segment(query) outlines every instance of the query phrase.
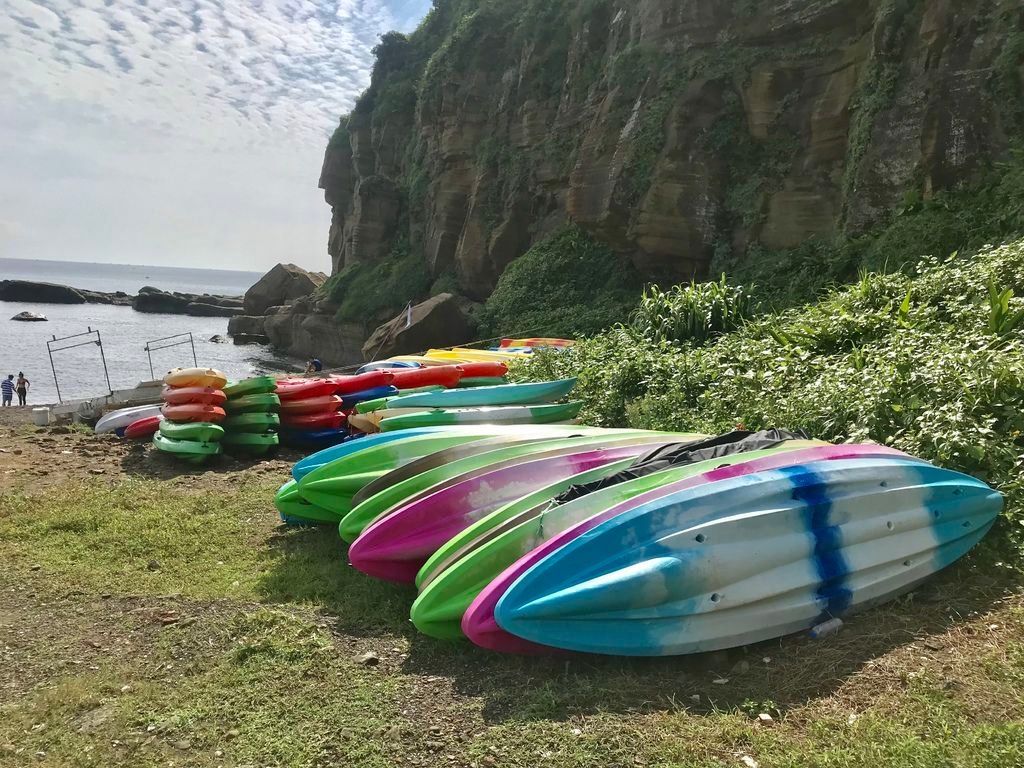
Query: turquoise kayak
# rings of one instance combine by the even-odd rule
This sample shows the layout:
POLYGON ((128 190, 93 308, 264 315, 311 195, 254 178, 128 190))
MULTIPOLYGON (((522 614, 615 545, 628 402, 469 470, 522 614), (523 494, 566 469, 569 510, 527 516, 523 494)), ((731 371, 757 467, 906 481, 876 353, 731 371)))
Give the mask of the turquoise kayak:
POLYGON ((397 397, 390 400, 387 405, 387 409, 412 408, 454 408, 543 404, 555 401, 569 394, 576 385, 578 379, 572 378, 563 380, 518 384, 509 384, 458 389, 452 389, 397 397))

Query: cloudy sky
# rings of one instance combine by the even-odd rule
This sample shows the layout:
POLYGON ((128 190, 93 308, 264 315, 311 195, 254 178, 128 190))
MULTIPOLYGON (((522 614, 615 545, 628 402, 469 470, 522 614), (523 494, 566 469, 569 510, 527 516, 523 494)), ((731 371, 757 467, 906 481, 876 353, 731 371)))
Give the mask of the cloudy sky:
POLYGON ((262 270, 282 260, 329 270, 326 244, 329 210, 316 186, 326 138, 369 80, 370 49, 384 30, 413 28, 431 4, 427 0, 1 0, 0 17, 0 257, 172 265, 262 270))

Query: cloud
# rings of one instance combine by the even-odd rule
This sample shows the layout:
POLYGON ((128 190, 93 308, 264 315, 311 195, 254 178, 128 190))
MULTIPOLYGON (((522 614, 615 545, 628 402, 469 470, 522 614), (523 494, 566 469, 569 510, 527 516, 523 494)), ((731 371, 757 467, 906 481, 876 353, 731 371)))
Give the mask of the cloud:
POLYGON ((0 228, 0 256, 195 265, 260 269, 284 259, 323 269, 329 212, 315 186, 327 137, 367 83, 372 62, 370 51, 382 31, 412 27, 430 6, 427 0, 7 0, 0 18, 0 144, 18 149, 0 155, 0 201, 5 219, 18 225, 0 228))

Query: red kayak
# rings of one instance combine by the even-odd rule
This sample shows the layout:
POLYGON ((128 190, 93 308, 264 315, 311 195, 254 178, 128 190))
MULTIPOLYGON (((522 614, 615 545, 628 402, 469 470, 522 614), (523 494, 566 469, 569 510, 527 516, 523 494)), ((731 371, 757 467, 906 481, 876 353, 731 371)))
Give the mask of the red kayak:
POLYGON ((196 404, 173 405, 169 404, 163 406, 162 411, 163 416, 169 421, 178 423, 199 422, 220 423, 226 416, 225 410, 218 406, 196 404))
POLYGON ((340 395, 346 395, 391 385, 396 378, 393 370, 378 370, 351 376, 335 376, 330 379, 335 384, 334 393, 340 395))
POLYGON ((413 389, 430 386, 442 386, 446 388, 456 387, 463 374, 461 367, 455 364, 448 366, 437 366, 415 369, 399 369, 390 371, 394 379, 391 385, 401 390, 413 389))
POLYGON ((507 373, 508 369, 507 365, 503 362, 469 362, 465 363, 461 363, 457 366, 462 370, 462 376, 465 378, 479 378, 502 377, 507 373))
POLYGON ((336 384, 333 379, 321 379, 295 380, 279 380, 275 391, 282 401, 303 400, 333 395, 336 390, 336 384))
POLYGON ((345 414, 333 411, 329 412, 284 415, 281 420, 283 425, 296 430, 313 431, 335 430, 344 427, 347 421, 345 414))
POLYGON ((125 438, 132 440, 138 440, 149 439, 158 431, 160 423, 163 419, 163 416, 150 416, 138 420, 131 423, 125 430, 124 434, 125 438))
POLYGON ((163 402, 174 405, 195 404, 221 406, 228 398, 222 390, 209 387, 165 387, 162 392, 163 402))
POLYGON ((342 404, 342 398, 335 396, 330 395, 294 400, 281 401, 280 413, 290 416, 294 415, 316 413, 330 413, 338 410, 342 404))

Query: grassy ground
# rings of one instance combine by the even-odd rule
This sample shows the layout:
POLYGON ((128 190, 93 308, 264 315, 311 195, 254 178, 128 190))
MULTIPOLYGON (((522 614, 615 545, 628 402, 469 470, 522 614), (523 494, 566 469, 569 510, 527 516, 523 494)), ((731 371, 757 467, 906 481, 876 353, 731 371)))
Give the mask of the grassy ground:
POLYGON ((957 566, 903 600, 850 620, 839 635, 819 642, 796 636, 734 652, 679 659, 621 660, 574 656, 554 659, 509 658, 421 637, 406 620, 413 591, 372 581, 347 567, 340 542, 330 530, 286 530, 278 525, 270 498, 287 473, 288 458, 260 464, 229 463, 213 471, 187 474, 141 447, 130 448, 75 432, 62 434, 7 427, 0 432, 0 560, 0 766, 753 766, 1024 766, 1024 602, 1020 574, 980 558, 957 566))

